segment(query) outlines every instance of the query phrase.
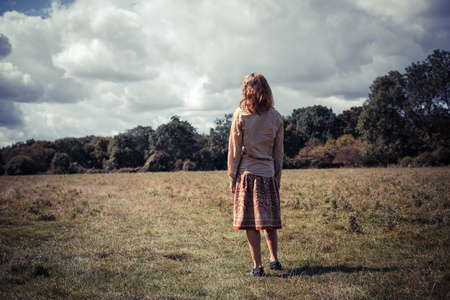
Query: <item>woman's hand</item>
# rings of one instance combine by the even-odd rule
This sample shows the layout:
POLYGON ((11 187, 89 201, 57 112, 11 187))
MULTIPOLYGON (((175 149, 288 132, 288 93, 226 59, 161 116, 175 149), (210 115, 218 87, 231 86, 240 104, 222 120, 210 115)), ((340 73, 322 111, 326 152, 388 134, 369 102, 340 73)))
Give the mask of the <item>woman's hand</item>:
POLYGON ((230 177, 230 190, 233 195, 235 193, 236 181, 236 180, 230 177))

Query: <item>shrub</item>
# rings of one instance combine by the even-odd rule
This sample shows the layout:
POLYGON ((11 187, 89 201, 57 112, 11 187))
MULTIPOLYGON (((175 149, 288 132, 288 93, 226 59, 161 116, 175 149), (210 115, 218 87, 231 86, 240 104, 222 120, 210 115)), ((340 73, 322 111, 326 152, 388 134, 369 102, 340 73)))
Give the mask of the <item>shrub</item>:
POLYGON ((69 174, 70 170, 71 160, 69 155, 65 153, 57 153, 53 158, 51 163, 52 169, 52 173, 55 174, 69 174))
POLYGON ((144 166, 141 168, 140 172, 155 172, 172 171, 174 167, 173 165, 173 161, 171 156, 165 152, 161 151, 156 151, 146 162, 144 166))
POLYGON ((450 163, 450 149, 443 147, 439 147, 438 149, 431 153, 434 158, 435 163, 436 163, 440 165, 449 165, 450 163))
POLYGON ((5 169, 3 165, 3 164, 0 163, 0 176, 3 175, 4 175, 5 171, 5 169))
POLYGON ((182 170, 183 169, 184 161, 181 159, 176 159, 174 163, 173 164, 173 170, 178 171, 182 170))
POLYGON ((196 170, 196 164, 193 162, 189 160, 186 160, 183 165, 183 171, 192 171, 196 170))
POLYGON ((293 164, 293 168, 298 169, 304 169, 313 168, 317 167, 316 161, 312 159, 304 158, 295 158, 293 159, 292 160, 293 164))
POLYGON ((116 170, 114 169, 119 169, 119 165, 116 158, 114 157, 112 157, 108 159, 103 159, 102 164, 103 169, 108 170, 106 171, 116 170))
POLYGON ((315 148, 312 153, 312 159, 310 159, 311 165, 311 167, 318 168, 329 168, 334 166, 333 164, 334 154, 330 151, 324 149, 324 148, 320 146, 316 148, 315 148))
POLYGON ((322 146, 317 139, 312 139, 307 146, 301 149, 299 153, 294 159, 293 161, 296 168, 325 168, 334 167, 333 163, 334 155, 333 151, 329 151, 326 147, 322 146))
POLYGON ((424 167, 432 166, 436 165, 435 157, 429 152, 424 152, 415 158, 415 162, 417 166, 424 167))
POLYGON ((54 145, 50 142, 44 141, 35 141, 32 139, 25 142, 19 142, 12 145, 2 149, 1 162, 3 162, 5 165, 15 157, 21 155, 27 156, 33 160, 36 167, 36 172, 44 172, 50 169, 51 161, 55 153, 54 145))
POLYGON ((203 170, 201 171, 213 170, 215 169, 215 165, 213 157, 213 153, 208 149, 207 148, 203 148, 198 152, 194 155, 193 160, 196 166, 196 170, 203 170))
POLYGON ((325 144, 324 147, 325 149, 330 151, 335 149, 337 148, 336 141, 334 138, 329 138, 325 144))
POLYGON ((339 149, 340 148, 351 146, 355 144, 356 142, 355 138, 350 134, 346 134, 341 136, 336 140, 336 145, 339 149))
POLYGON ((289 156, 284 156, 283 163, 283 169, 300 169, 299 164, 297 159, 288 157, 289 156))
POLYGON ((408 156, 404 157, 404 158, 400 160, 400 163, 399 161, 401 167, 411 167, 415 165, 415 162, 413 158, 409 156, 408 156))
POLYGON ((7 164, 6 169, 6 174, 9 175, 23 175, 36 174, 38 170, 38 167, 36 163, 33 159, 28 156, 22 155, 18 155, 10 160, 7 164))
POLYGON ((337 152, 334 160, 333 161, 334 164, 341 164, 346 167, 359 167, 363 164, 363 160, 359 149, 353 146, 345 146, 347 147, 340 148, 337 152))
POLYGON ((86 173, 86 169, 83 166, 76 162, 70 163, 69 174, 82 174, 86 173))

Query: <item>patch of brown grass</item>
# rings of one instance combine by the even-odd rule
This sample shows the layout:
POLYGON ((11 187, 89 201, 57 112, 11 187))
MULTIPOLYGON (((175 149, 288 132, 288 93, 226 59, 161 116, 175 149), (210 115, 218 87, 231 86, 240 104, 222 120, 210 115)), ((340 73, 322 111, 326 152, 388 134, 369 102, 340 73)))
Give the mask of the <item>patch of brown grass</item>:
MULTIPOLYGON (((351 169, 329 170, 285 170, 281 188, 283 228, 279 233, 279 255, 284 267, 281 272, 267 270, 268 276, 264 278, 253 278, 243 275, 251 268, 251 260, 244 233, 232 230, 232 196, 228 191, 226 172, 196 172, 0 177, 0 298, 39 299, 57 298, 86 299, 134 299, 236 298, 255 299, 263 298, 346 299, 445 299, 449 297, 450 277, 449 248, 450 168, 430 168, 426 169, 351 169)), ((268 267, 268 251, 263 242, 264 262, 268 267)))

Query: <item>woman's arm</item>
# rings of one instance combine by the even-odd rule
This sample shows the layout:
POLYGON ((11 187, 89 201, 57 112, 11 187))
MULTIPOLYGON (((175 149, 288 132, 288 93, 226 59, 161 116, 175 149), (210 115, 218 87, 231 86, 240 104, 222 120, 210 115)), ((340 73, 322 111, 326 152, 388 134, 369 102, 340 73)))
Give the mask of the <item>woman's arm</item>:
POLYGON ((278 188, 280 187, 282 171, 283 164, 284 146, 284 127, 283 122, 281 122, 277 131, 274 143, 273 150, 274 161, 275 173, 275 177, 277 180, 278 184, 278 188))
POLYGON ((233 116, 232 122, 229 139, 228 158, 228 176, 232 179, 230 183, 234 187, 241 157, 242 152, 243 134, 241 128, 242 128, 241 123, 238 112, 235 112, 233 116))

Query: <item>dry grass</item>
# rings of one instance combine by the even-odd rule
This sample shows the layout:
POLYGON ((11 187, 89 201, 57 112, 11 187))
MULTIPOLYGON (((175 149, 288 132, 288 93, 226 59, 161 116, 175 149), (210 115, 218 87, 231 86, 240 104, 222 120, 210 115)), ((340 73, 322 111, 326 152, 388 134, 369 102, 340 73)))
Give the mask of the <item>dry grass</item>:
MULTIPOLYGON (((450 220, 450 168, 430 168, 426 169, 380 169, 288 170, 284 172, 281 192, 284 229, 279 232, 280 257, 285 269, 281 271, 269 271, 266 278, 254 278, 243 275, 252 267, 244 232, 232 231, 232 196, 228 193, 226 172, 199 172, 7 177, 0 177, 0 299, 39 299, 59 298, 82 299, 193 299, 197 298, 248 299, 448 299, 450 288, 449 236, 450 220)), ((268 248, 263 245, 266 267, 268 263, 268 248)))

